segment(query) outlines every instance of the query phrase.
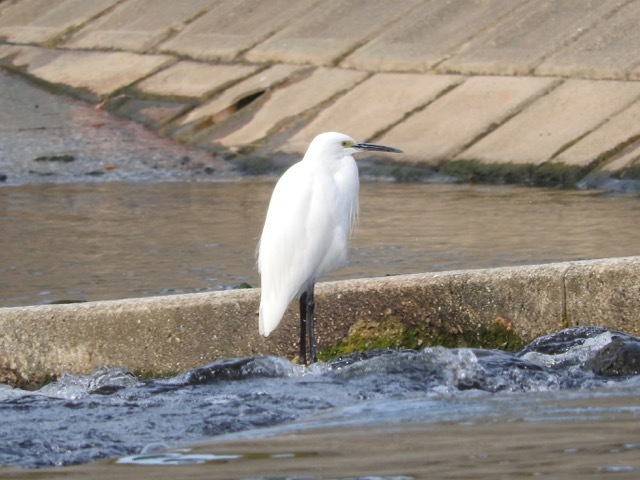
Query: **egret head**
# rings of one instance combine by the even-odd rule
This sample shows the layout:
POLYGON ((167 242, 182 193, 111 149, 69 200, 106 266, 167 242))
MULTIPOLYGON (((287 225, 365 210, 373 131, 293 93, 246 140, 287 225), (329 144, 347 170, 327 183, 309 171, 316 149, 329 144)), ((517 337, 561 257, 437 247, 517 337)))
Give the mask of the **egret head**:
POLYGON ((374 144, 359 142, 345 134, 334 132, 328 132, 317 135, 310 145, 307 154, 312 151, 314 155, 331 156, 334 158, 340 158, 346 156, 350 156, 361 151, 377 151, 395 153, 401 153, 402 151, 395 148, 374 144))

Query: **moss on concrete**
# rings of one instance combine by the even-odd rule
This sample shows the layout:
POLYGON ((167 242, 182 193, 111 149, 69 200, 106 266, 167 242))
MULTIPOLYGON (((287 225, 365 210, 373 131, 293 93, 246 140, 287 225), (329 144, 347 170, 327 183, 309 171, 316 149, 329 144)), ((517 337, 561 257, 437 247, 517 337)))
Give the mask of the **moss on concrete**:
POLYGON ((499 349, 507 351, 517 351, 523 348, 526 344, 525 340, 516 334, 514 328, 507 319, 500 317, 496 318, 490 325, 480 325, 473 329, 466 329, 460 325, 445 327, 437 327, 430 325, 407 325, 398 317, 391 315, 379 321, 368 321, 364 319, 359 319, 352 325, 346 338, 336 346, 322 350, 318 355, 321 360, 325 361, 356 352, 377 349, 417 349, 433 346, 443 346, 449 348, 465 347, 472 348, 499 349))
POLYGON ((542 187, 551 187, 574 188, 579 180, 588 173, 589 168, 560 163, 550 162, 538 166, 531 164, 495 163, 486 164, 477 160, 460 159, 445 163, 440 167, 440 172, 457 178, 462 182, 498 184, 521 184, 542 187))
POLYGON ((395 162, 390 164, 386 163, 373 162, 359 165, 360 174, 366 177, 389 179, 401 183, 407 183, 429 181, 436 172, 430 165, 413 165, 399 164, 395 162))
POLYGON ((0 384, 6 384, 16 388, 32 391, 36 390, 47 384, 57 380, 58 376, 53 374, 24 376, 21 372, 9 367, 0 367, 0 384))
POLYGON ((637 162, 622 171, 618 176, 621 179, 640 180, 640 161, 635 161, 637 162))
POLYGON ((283 173, 285 169, 274 162, 273 159, 267 157, 254 155, 250 155, 252 147, 246 147, 236 156, 232 158, 229 158, 233 164, 235 170, 244 175, 256 175, 279 174, 283 173))

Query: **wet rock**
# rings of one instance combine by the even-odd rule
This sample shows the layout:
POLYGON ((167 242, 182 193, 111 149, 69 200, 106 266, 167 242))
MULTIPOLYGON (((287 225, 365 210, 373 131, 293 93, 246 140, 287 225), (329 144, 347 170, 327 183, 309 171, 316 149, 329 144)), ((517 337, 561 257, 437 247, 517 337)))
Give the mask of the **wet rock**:
POLYGON ((255 377, 274 378, 284 377, 291 373, 292 369, 291 365, 285 360, 277 357, 246 357, 220 361, 198 368, 187 371, 177 377, 172 383, 175 385, 202 385, 222 382, 225 381, 235 381, 244 380, 255 377))
POLYGON ((550 355, 554 355, 564 353, 573 348, 584 343, 588 339, 593 338, 609 330, 602 327, 572 327, 553 334, 543 336, 538 338, 528 345, 518 353, 519 357, 531 352, 535 352, 550 355))
POLYGON ((599 350, 587 364, 586 366, 599 375, 616 377, 621 376, 636 375, 640 374, 640 343, 637 339, 617 337, 613 339, 611 343, 599 350))

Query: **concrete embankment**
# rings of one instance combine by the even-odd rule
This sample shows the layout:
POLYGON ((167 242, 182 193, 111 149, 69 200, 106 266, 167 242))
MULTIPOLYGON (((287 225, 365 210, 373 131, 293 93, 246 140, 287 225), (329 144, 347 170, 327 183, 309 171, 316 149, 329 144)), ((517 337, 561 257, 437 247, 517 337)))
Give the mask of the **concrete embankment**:
MULTIPOLYGON (((379 345, 379 339, 400 346, 409 341, 413 347, 439 343, 504 348, 506 343, 525 342, 568 326, 601 325, 636 335, 640 334, 640 256, 587 261, 505 268, 429 273, 318 284, 317 290, 317 331, 320 349, 330 349, 354 336, 365 342, 364 347, 379 345)), ((86 373, 100 365, 124 366, 138 373, 156 376, 168 375, 220 359, 263 354, 294 357, 297 349, 297 307, 292 304, 281 325, 267 340, 257 333, 258 289, 232 291, 62 305, 38 306, 0 309, 0 365, 3 382, 20 385, 36 385, 63 372, 86 373)))
MULTIPOLYGON (((462 0, 443 2, 412 0, 350 3, 339 0, 323 0, 246 2, 125 0, 74 1, 62 0, 44 9, 42 0, 16 0, 0 3, 0 64, 53 89, 64 92, 141 123, 160 134, 207 151, 225 162, 217 170, 263 173, 299 157, 315 134, 326 130, 342 131, 356 138, 396 146, 406 154, 385 161, 398 168, 370 173, 403 177, 438 173, 466 180, 638 190, 640 130, 640 70, 638 66, 640 3, 629 0, 610 0, 586 8, 579 2, 540 2, 536 0, 469 2, 462 0), (415 165, 421 173, 406 170, 415 165)), ((35 155, 75 156, 73 151, 52 149, 35 155)))

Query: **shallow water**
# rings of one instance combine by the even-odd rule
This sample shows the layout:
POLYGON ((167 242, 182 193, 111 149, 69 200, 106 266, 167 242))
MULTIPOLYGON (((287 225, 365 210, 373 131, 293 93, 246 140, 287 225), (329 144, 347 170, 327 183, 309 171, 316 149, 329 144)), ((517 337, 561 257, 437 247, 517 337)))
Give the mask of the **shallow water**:
MULTIPOLYGON (((126 461, 143 463, 160 448, 179 446, 215 436, 235 433, 234 438, 257 438, 308 429, 357 426, 429 424, 459 424, 509 416, 530 421, 592 420, 606 414, 606 407, 588 405, 602 397, 640 395, 640 379, 637 364, 612 361, 640 348, 639 339, 599 328, 577 328, 537 340, 517 354, 487 350, 428 348, 422 351, 374 351, 304 368, 277 357, 257 357, 222 361, 166 379, 140 380, 123 369, 102 368, 88 376, 67 375, 35 392, 6 388, 0 389, 1 435, 0 464, 32 468, 82 463, 115 456, 136 455, 126 461)), ((630 415, 640 417, 640 403, 627 408, 630 415)))
MULTIPOLYGON (((50 184, 0 187, 0 211, 4 222, 0 239, 0 306, 10 306, 122 298, 234 288, 244 282, 258 287, 254 253, 274 179, 263 179, 220 183, 204 182, 50 184)), ((640 198, 636 195, 612 195, 607 193, 504 187, 373 183, 362 185, 360 222, 353 239, 349 265, 327 276, 325 280, 471 268, 505 266, 640 254, 640 198)))

